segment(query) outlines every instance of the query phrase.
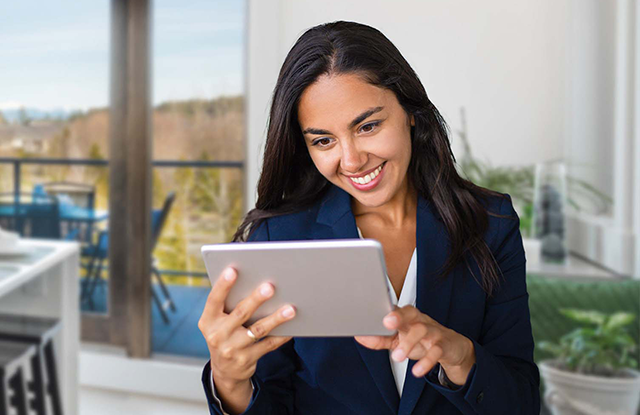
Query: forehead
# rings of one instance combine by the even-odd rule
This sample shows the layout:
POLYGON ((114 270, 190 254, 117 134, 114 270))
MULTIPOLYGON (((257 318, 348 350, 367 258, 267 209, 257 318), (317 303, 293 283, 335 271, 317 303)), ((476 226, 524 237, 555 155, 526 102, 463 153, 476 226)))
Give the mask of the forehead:
POLYGON ((385 107, 385 111, 392 111, 400 106, 393 92, 373 85, 365 81, 359 76, 352 74, 345 75, 321 76, 318 80, 305 89, 301 95, 298 107, 298 120, 301 127, 329 128, 333 125, 343 127, 364 111, 376 107, 385 107))

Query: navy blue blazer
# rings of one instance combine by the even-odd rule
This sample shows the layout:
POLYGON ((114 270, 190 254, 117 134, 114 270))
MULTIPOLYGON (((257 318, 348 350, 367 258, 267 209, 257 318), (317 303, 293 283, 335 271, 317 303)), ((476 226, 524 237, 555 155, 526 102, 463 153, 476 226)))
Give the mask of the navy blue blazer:
MULTIPOLYGON (((410 372, 415 361, 410 360, 401 398, 398 393, 391 369, 387 350, 374 351, 359 344, 352 338, 295 338, 259 360, 253 380, 254 393, 246 414, 274 415, 307 414, 376 415, 407 414, 491 414, 540 414, 539 371, 533 360, 534 343, 532 335, 525 277, 525 258, 517 215, 509 198, 492 198, 485 206, 491 211, 511 218, 490 217, 485 239, 505 278, 492 296, 488 297, 475 280, 466 265, 461 264, 441 283, 436 272, 445 261, 448 247, 446 231, 430 202, 419 196, 417 214, 417 308, 443 325, 471 339, 475 348, 476 361, 464 386, 454 390, 441 386, 437 379, 439 364, 424 377, 417 378, 410 372)), ((267 219, 252 235, 250 241, 265 241, 358 238, 356 222, 351 209, 350 194, 333 185, 323 199, 314 206, 301 212, 267 219)), ((212 395, 210 387, 210 365, 206 363, 202 378, 211 414, 222 414, 212 395)), ((472 261, 471 268, 476 276, 480 275, 477 265, 472 261)))

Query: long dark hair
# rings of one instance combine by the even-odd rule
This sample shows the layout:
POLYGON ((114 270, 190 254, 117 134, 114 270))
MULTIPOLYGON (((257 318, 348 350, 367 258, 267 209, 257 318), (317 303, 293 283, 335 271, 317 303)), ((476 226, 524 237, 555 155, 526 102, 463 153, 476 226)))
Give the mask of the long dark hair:
POLYGON ((317 26, 306 31, 297 41, 288 54, 283 64, 273 94, 262 171, 259 181, 256 207, 247 214, 234 236, 233 241, 243 241, 264 219, 302 210, 322 198, 330 184, 316 169, 308 152, 298 121, 298 104, 303 91, 323 74, 357 74, 370 83, 393 92, 406 113, 415 116, 415 125, 411 131, 412 154, 407 174, 417 192, 433 204, 448 233, 450 241, 450 252, 441 272, 443 279, 463 260, 469 265, 467 254, 475 260, 481 273, 481 281, 472 273, 485 292, 490 295, 500 282, 498 266, 483 238, 488 226, 488 213, 480 199, 503 195, 477 186, 461 177, 457 172, 445 122, 429 98, 419 78, 394 45, 378 29, 352 22, 338 21, 317 26))

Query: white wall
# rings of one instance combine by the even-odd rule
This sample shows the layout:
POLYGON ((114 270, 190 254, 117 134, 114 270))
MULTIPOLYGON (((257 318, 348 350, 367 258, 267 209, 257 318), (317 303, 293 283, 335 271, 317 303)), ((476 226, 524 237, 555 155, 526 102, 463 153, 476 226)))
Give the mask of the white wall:
POLYGON ((570 0, 571 13, 567 17, 567 41, 570 46, 566 54, 566 83, 567 99, 563 110, 566 120, 564 157, 569 163, 569 173, 590 183, 612 198, 614 183, 613 179, 615 98, 616 82, 616 1, 588 0, 570 0))
MULTIPOLYGON (((335 20, 353 20, 371 25, 381 30, 400 50, 419 75, 431 99, 440 110, 454 132, 460 128, 460 106, 466 107, 469 140, 475 155, 496 165, 522 165, 562 158, 569 164, 570 174, 582 178, 619 201, 612 215, 618 210, 628 213, 632 204, 618 196, 634 184, 619 178, 632 174, 633 162, 621 168, 617 161, 629 146, 616 148, 613 143, 624 141, 631 131, 623 128, 630 106, 624 104, 631 95, 622 93, 629 84, 620 83, 621 57, 628 56, 620 48, 620 18, 635 0, 405 0, 383 1, 361 0, 248 0, 249 16, 248 89, 249 93, 247 207, 253 206, 269 103, 279 68, 293 43, 308 27, 335 20)), ((576 250, 621 272, 629 272, 633 255, 628 232, 601 230, 602 236, 597 244, 584 236, 593 231, 585 227, 571 240, 591 244, 576 250)), ((459 139, 454 133, 452 138, 454 152, 461 155, 459 139)), ((633 62, 635 55, 626 57, 633 62)))

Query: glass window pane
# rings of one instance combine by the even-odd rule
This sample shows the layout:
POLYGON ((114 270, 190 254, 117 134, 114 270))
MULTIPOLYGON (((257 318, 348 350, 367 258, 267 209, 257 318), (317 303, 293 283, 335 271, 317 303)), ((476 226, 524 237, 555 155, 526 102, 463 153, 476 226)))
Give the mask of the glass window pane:
POLYGON ((201 357, 208 357, 208 348, 196 325, 211 287, 199 251, 203 244, 230 242, 243 212, 244 100, 244 69, 245 5, 243 1, 211 1, 207 2, 160 0, 154 4, 154 127, 154 158, 170 164, 153 168, 153 208, 160 211, 169 194, 175 193, 175 199, 162 227, 154 253, 154 265, 158 271, 152 278, 152 352, 201 357), (222 161, 238 163, 223 166, 215 163, 222 161))
MULTIPOLYGON (((82 243, 81 291, 88 287, 88 265, 95 251, 90 247, 96 242, 100 231, 106 229, 108 214, 108 147, 109 29, 110 1, 82 2, 64 0, 53 2, 46 1, 6 2, 0 18, 0 147, 0 226, 19 233, 25 238, 39 238, 77 240, 82 243)), ((84 295, 81 302, 83 311, 106 312, 107 272, 95 272, 94 297, 84 295)))

